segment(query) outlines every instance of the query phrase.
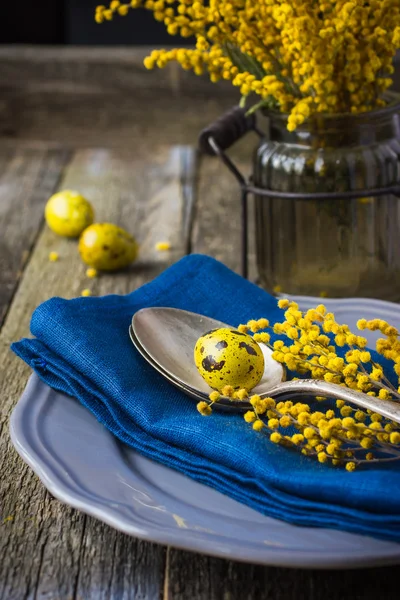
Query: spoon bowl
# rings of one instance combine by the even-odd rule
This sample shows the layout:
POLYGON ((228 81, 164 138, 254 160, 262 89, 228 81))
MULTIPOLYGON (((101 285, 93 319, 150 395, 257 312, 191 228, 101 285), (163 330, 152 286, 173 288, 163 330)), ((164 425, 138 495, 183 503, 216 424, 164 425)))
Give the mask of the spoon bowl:
MULTIPOLYGON (((211 329, 222 328, 234 328, 227 324, 209 317, 173 308, 155 308, 140 309, 132 318, 131 331, 131 339, 143 356, 156 368, 174 382, 201 395, 202 400, 207 399, 212 390, 199 373, 194 362, 194 348, 198 338, 211 329)), ((252 393, 257 394, 264 394, 270 389, 281 383, 285 376, 283 367, 272 358, 272 350, 264 344, 260 344, 264 357, 264 374, 258 385, 253 388, 252 393)), ((245 401, 234 401, 228 398, 223 398, 223 404, 230 406, 239 406, 243 409, 249 407, 249 403, 245 401)))
MULTIPOLYGON (((154 362, 150 356, 145 351, 136 337, 131 326, 129 328, 129 333, 131 340, 135 347, 146 361, 168 381, 178 389, 197 402, 202 401, 209 401, 208 395, 197 390, 184 385, 175 380, 170 374, 163 370, 161 366, 154 362)), ((244 401, 222 397, 220 401, 214 405, 219 410, 227 412, 244 412, 250 409, 250 404, 248 401, 244 401)))

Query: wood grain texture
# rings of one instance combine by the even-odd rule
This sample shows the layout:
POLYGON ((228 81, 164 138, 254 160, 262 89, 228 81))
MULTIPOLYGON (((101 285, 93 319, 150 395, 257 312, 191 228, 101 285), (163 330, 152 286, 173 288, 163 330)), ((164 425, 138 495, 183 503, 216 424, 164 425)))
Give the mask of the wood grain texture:
MULTIPOLYGON (((238 182, 217 157, 204 156, 201 160, 198 184, 198 199, 195 213, 196 217, 192 229, 192 252, 197 252, 209 255, 223 262, 232 269, 240 274, 241 246, 241 205, 240 188, 238 182)), ((248 177, 251 167, 251 159, 252 153, 257 143, 257 138, 251 133, 237 144, 230 153, 236 165, 244 175, 248 177)), ((248 226, 249 248, 249 277, 253 282, 256 278, 254 230, 255 232, 252 197, 249 197, 249 221, 248 226)))
POLYGON ((138 147, 157 136, 159 143, 167 143, 196 145, 199 131, 217 118, 220 114, 233 106, 237 100, 237 95, 212 97, 208 94, 198 94, 193 100, 182 95, 176 98, 171 92, 148 92, 140 86, 135 94, 122 96, 111 93, 90 94, 59 90, 45 91, 35 88, 29 92, 18 90, 12 92, 2 91, 0 86, 3 108, 0 112, 0 133, 5 139, 24 140, 41 140, 51 143, 58 142, 73 148, 82 147, 138 147))
POLYGON ((0 394, 1 402, 0 437, 0 600, 19 600, 26 598, 65 600, 78 599, 156 599, 160 597, 163 585, 165 549, 121 535, 109 527, 63 505, 49 495, 38 479, 17 455, 9 440, 8 421, 12 409, 24 389, 30 369, 9 351, 10 342, 28 334, 30 317, 35 307, 50 296, 74 297, 88 286, 97 294, 129 292, 155 276, 161 270, 184 254, 188 243, 185 237, 187 217, 183 207, 184 191, 195 177, 195 157, 192 149, 184 147, 154 146, 150 150, 143 147, 135 151, 84 150, 75 153, 60 183, 60 188, 77 188, 93 202, 98 221, 110 220, 127 228, 135 234, 141 245, 140 259, 130 270, 89 280, 78 255, 76 242, 58 237, 45 227, 41 232, 4 324, 0 337, 0 394), (171 252, 159 253, 154 250, 154 242, 167 239, 172 245, 171 252), (50 263, 47 254, 52 250, 59 252, 60 262, 50 263))
POLYGON ((339 571, 320 570, 322 571, 275 568, 240 563, 213 558, 170 549, 168 559, 169 567, 167 591, 164 596, 164 600, 185 600, 193 598, 197 600, 374 600, 378 599, 393 600, 398 599, 396 567, 389 567, 378 569, 339 571))
MULTIPOLYGON (((141 63, 151 48, 52 47, 28 46, 2 46, 0 50, 0 135, 10 139, 46 140, 51 143, 61 141, 64 145, 93 147, 104 144, 108 147, 130 146, 142 143, 151 131, 157 130, 160 142, 196 145, 198 132, 239 101, 238 90, 224 81, 213 84, 205 77, 198 77, 181 69, 177 64, 170 64, 167 68, 148 72, 141 63)), ((396 66, 393 89, 400 92, 400 62, 396 66)))
POLYGON ((64 48, 0 47, 0 134, 7 138, 45 140, 50 142, 61 141, 64 145, 93 147, 105 144, 107 147, 138 146, 157 133, 160 142, 195 145, 199 131, 239 101, 238 91, 225 82, 220 82, 217 87, 205 77, 197 77, 192 73, 183 70, 176 64, 171 64, 165 69, 150 72, 143 67, 143 59, 150 49, 64 48))
MULTIPOLYGON (((204 96, 215 92, 215 85, 211 83, 207 76, 194 76, 191 72, 183 70, 177 63, 172 63, 163 69, 147 70, 143 64, 143 60, 154 49, 150 47, 121 47, 117 48, 77 46, 62 47, 18 45, 0 47, 0 78, 2 89, 22 89, 26 91, 38 90, 51 91, 102 93, 110 92, 116 95, 137 95, 137 90, 162 93, 171 92, 177 97, 181 95, 194 98, 200 93, 204 96)), ((232 95, 232 85, 222 81, 218 88, 220 94, 232 95)))
POLYGON ((24 148, 14 148, 0 147, 0 154, 0 316, 0 327, 25 264, 36 239, 38 231, 43 219, 43 209, 46 201, 54 191, 63 169, 68 160, 69 153, 64 150, 55 150, 24 148))
MULTIPOLYGON (((64 85, 64 91, 73 88, 77 90, 104 91, 111 88, 116 92, 135 93, 139 86, 155 90, 172 90, 177 96, 182 94, 195 96, 201 91, 214 95, 232 94, 232 86, 227 82, 218 83, 218 88, 210 82, 207 76, 193 77, 192 73, 184 70, 174 63, 163 69, 157 69, 157 75, 143 68, 143 60, 152 51, 153 47, 135 47, 125 46, 112 48, 100 46, 53 46, 8 45, 0 47, 0 84, 5 87, 26 89, 35 86, 54 90, 56 86, 64 85)), ((400 89, 400 53, 395 63, 394 88, 400 89)))

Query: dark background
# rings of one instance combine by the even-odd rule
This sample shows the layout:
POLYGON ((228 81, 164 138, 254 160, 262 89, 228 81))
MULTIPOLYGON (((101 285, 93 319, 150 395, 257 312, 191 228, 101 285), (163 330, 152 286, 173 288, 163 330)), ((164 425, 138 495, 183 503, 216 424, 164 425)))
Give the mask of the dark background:
POLYGON ((25 44, 130 45, 187 45, 191 40, 183 40, 179 37, 172 38, 166 32, 165 26, 154 19, 151 12, 143 9, 131 10, 126 17, 115 16, 114 20, 98 25, 94 20, 94 15, 97 4, 108 5, 109 0, 13 0, 3 0, 0 18, 0 43, 5 44, 20 43, 25 44))

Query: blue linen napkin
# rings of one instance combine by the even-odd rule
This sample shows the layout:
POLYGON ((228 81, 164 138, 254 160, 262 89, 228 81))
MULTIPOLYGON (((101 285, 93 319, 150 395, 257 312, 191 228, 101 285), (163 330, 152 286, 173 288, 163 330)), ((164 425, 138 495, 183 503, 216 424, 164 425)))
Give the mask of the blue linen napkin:
POLYGON ((38 307, 32 316, 31 329, 34 339, 24 339, 12 345, 14 352, 29 364, 49 386, 75 397, 84 405, 118 438, 145 456, 177 470, 269 516, 300 525, 334 528, 400 541, 400 463, 389 463, 349 473, 339 468, 327 467, 299 454, 271 443, 263 432, 255 433, 241 416, 214 412, 211 417, 203 417, 196 410, 195 402, 177 390, 147 364, 132 345, 128 333, 132 315, 142 307, 167 306, 198 312, 234 325, 265 316, 274 322, 282 319, 282 313, 273 297, 211 258, 199 255, 191 255, 179 261, 150 283, 125 296, 114 295, 68 300, 53 298, 38 307))

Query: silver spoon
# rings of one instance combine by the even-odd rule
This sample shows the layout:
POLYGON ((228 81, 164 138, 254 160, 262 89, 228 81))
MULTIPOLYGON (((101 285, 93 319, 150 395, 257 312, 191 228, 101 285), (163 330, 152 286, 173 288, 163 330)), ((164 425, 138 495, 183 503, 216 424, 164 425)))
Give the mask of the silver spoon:
MULTIPOLYGON (((185 384, 180 382, 169 373, 162 368, 159 364, 154 361, 144 349, 136 337, 131 325, 129 328, 129 333, 131 340, 135 347, 147 362, 166 379, 173 385, 189 396, 197 401, 209 401, 208 395, 212 390, 206 385, 207 393, 202 392, 185 384)), ((249 402, 225 397, 222 396, 217 405, 219 410, 238 412, 244 412, 249 410, 250 406, 249 402)))
MULTIPOLYGON (((149 363, 172 383, 194 398, 200 401, 209 401, 209 395, 212 390, 200 375, 194 364, 193 350, 198 337, 209 330, 218 327, 229 327, 225 323, 186 311, 176 309, 153 308, 140 310, 134 315, 130 329, 130 338, 138 350, 149 363), (160 318, 163 325, 160 343, 156 342, 160 335, 160 318), (193 318, 197 319, 197 327, 193 328, 193 318)), ((272 358, 272 350, 266 346, 262 344, 265 366, 265 372, 261 382, 264 389, 268 389, 276 385, 284 379, 284 368, 272 358)), ((244 411, 249 409, 250 405, 248 401, 235 400, 227 397, 222 397, 218 403, 218 408, 234 411, 244 411)), ((260 384, 253 389, 253 394, 261 391, 260 384)))
MULTIPOLYGON (((201 377, 194 363, 193 353, 196 340, 206 332, 212 329, 231 326, 206 316, 174 308, 154 307, 140 310, 132 318, 132 331, 135 345, 147 361, 172 383, 186 393, 196 399, 207 400, 211 389, 201 377)), ((366 394, 335 384, 313 379, 306 379, 284 382, 284 367, 272 359, 272 351, 264 345, 263 349, 266 366, 263 380, 251 391, 261 397, 304 396, 324 396, 336 398, 375 412, 400 424, 400 405, 393 401, 377 399, 366 394)), ((249 401, 234 401, 227 397, 223 397, 214 405, 235 410, 249 410, 249 401)))

